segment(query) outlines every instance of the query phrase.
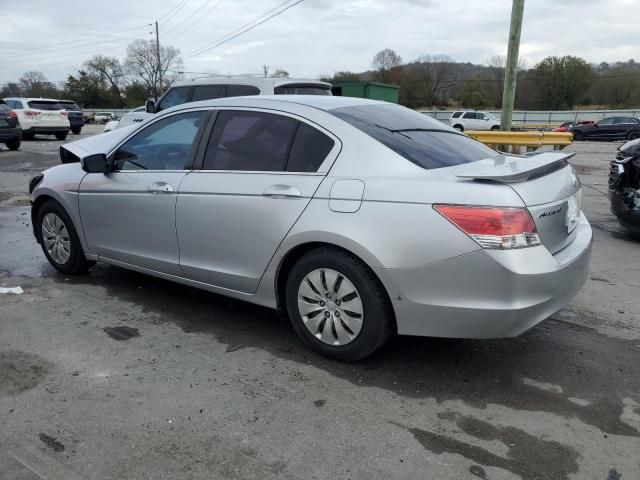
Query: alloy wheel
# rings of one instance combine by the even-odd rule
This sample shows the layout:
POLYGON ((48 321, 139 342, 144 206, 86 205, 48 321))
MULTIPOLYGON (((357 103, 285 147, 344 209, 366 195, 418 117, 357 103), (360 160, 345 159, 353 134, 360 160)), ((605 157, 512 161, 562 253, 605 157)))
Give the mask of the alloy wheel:
POLYGON ((41 231, 42 235, 42 240, 45 247, 51 258, 60 265, 66 264, 69 259, 71 253, 69 233, 66 226, 59 216, 51 212, 45 215, 42 221, 41 231))
POLYGON ((361 297, 353 283, 344 275, 332 269, 322 268, 311 271, 303 279, 298 290, 298 308, 304 324, 309 331, 319 340, 329 345, 336 346, 343 346, 355 340, 362 328, 364 319, 363 305, 361 297))

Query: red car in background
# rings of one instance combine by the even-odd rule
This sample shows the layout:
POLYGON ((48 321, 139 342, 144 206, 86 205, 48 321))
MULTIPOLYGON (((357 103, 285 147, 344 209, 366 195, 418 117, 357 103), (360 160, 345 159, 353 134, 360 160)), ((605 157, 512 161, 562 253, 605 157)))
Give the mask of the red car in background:
MULTIPOLYGON (((564 122, 558 127, 551 130, 554 132, 566 132, 568 131, 570 127, 574 125, 573 122, 564 122)), ((576 123, 575 122, 575 126, 586 125, 592 124, 595 122, 591 120, 584 120, 576 123)))

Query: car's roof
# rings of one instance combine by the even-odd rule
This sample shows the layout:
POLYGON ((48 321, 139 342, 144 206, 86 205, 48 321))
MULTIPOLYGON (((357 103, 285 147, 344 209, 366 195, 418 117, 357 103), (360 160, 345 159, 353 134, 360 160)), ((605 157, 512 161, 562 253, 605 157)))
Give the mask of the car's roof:
POLYGON ((32 101, 41 101, 54 102, 58 102, 61 100, 48 98, 34 97, 6 97, 3 99, 8 100, 6 99, 11 100, 32 101))
POLYGON ((288 84, 314 84, 331 87, 330 83, 309 79, 277 78, 251 77, 249 76, 223 76, 219 77, 201 77, 190 80, 185 80, 174 83, 173 86, 207 85, 212 84, 234 84, 251 85, 259 87, 264 86, 271 86, 275 87, 288 84))
POLYGON ((258 107, 283 107, 287 104, 292 105, 299 105, 306 106, 326 111, 338 108, 366 105, 396 105, 386 102, 354 97, 350 97, 323 95, 255 95, 253 96, 230 97, 191 102, 182 104, 163 111, 166 112, 205 106, 206 107, 231 106, 258 107))

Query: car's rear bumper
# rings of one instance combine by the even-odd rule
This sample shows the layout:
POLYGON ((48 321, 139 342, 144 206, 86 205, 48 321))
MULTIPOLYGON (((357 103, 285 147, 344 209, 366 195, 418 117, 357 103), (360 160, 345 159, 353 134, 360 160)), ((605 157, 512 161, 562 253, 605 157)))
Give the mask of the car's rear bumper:
POLYGON ((21 134, 22 130, 18 127, 13 128, 0 128, 0 142, 4 142, 18 138, 21 138, 21 134))
POLYGON ((415 269, 386 269, 380 276, 387 279, 396 317, 399 334, 459 338, 499 338, 519 335, 554 313, 571 300, 582 287, 588 275, 592 243, 591 227, 582 214, 574 241, 562 250, 553 255, 543 246, 508 251, 492 250, 480 250, 415 269))
POLYGON ((23 129, 23 133, 32 134, 51 134, 68 132, 71 128, 68 126, 34 126, 27 129, 23 129))

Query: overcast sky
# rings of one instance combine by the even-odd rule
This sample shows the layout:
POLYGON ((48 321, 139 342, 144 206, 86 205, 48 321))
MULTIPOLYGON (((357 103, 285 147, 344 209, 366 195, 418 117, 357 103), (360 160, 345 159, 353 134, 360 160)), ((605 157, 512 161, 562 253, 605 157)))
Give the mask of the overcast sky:
MULTIPOLYGON (((184 59, 184 71, 228 74, 259 73, 265 63, 272 70, 283 67, 294 77, 317 77, 321 74, 342 70, 363 71, 369 68, 374 54, 384 48, 393 48, 408 62, 423 54, 445 54, 457 61, 484 63, 493 55, 505 54, 509 25, 511 0, 306 0, 250 31, 218 47, 191 58, 190 54, 221 39, 280 4, 284 0, 110 0, 106 1, 66 0, 62 2, 47 0, 0 0, 0 83, 18 79, 25 70, 43 71, 50 81, 61 81, 79 69, 87 58, 98 53, 124 58, 127 44, 136 38, 152 38, 150 23, 160 19, 160 42, 179 48, 184 59)), ((638 16, 640 0, 526 0, 520 53, 530 67, 547 55, 576 55, 593 62, 640 59, 640 43, 638 35, 638 16)))

